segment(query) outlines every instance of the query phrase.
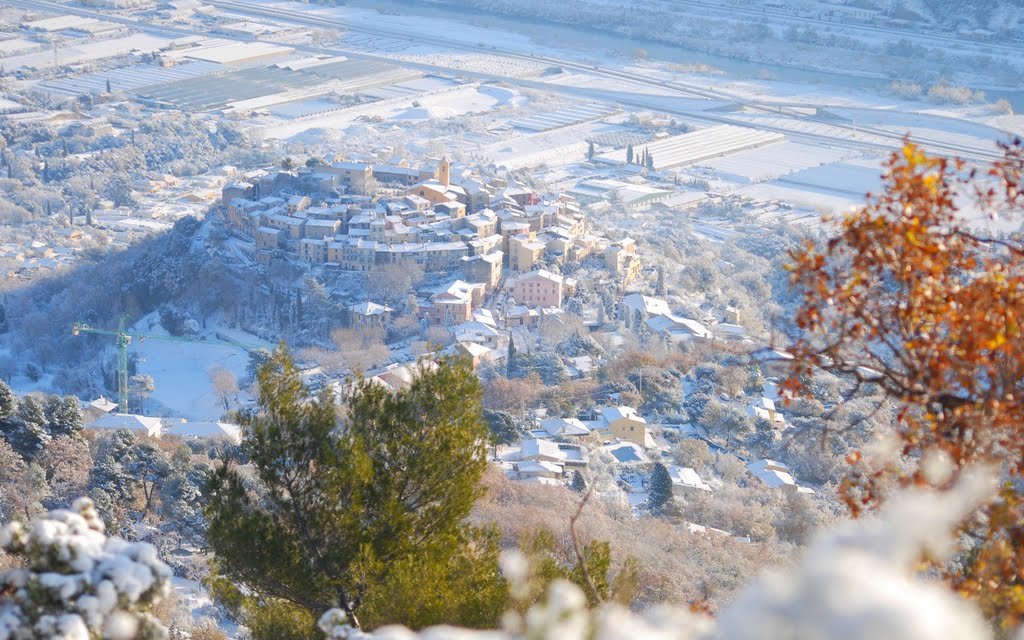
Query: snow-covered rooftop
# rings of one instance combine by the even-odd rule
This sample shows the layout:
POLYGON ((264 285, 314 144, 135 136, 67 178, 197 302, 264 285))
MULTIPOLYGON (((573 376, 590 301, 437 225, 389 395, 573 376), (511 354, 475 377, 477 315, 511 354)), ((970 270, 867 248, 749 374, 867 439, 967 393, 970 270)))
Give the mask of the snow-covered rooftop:
POLYGON ((125 429, 143 431, 150 437, 160 437, 162 429, 162 421, 158 418, 131 414, 109 413, 90 423, 86 424, 84 428, 95 429, 125 429))

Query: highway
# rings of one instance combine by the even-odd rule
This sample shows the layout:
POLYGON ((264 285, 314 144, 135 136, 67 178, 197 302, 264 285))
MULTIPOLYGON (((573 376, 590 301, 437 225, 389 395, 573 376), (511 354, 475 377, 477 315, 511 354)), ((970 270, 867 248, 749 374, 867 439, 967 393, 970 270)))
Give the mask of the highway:
MULTIPOLYGON (((314 17, 304 16, 300 12, 237 0, 207 0, 210 4, 238 13, 285 23, 312 27, 341 29, 357 33, 411 41, 536 62, 582 73, 624 81, 638 85, 672 90, 684 97, 723 101, 748 109, 816 123, 822 121, 795 109, 812 107, 827 109, 830 105, 784 104, 746 100, 731 94, 687 83, 643 77, 635 73, 543 55, 526 54, 506 48, 478 43, 460 42, 452 38, 437 38, 357 25, 320 15, 314 17)), ((889 151, 902 145, 905 135, 876 127, 829 121, 828 126, 846 133, 841 136, 828 136, 797 132, 787 128, 758 125, 740 119, 715 115, 691 109, 675 109, 643 100, 644 94, 629 94, 623 97, 591 90, 583 95, 616 102, 622 105, 655 110, 710 122, 771 130, 818 143, 824 142, 866 149, 889 151), (878 144, 854 138, 869 135, 886 140, 888 144, 878 144)), ((924 136, 911 136, 912 140, 936 152, 957 155, 966 159, 986 161, 1002 157, 993 144, 990 150, 967 146, 924 136)), ((507 82, 555 92, 576 93, 573 88, 550 83, 527 82, 520 79, 487 74, 475 74, 507 82)), ((1009 133, 992 127, 993 138, 1009 133)), ((474 75, 464 71, 449 69, 450 74, 474 75)))
MULTIPOLYGON (((727 124, 782 133, 794 140, 878 152, 889 152, 901 146, 905 136, 881 128, 834 121, 827 122, 799 110, 808 107, 826 108, 830 105, 794 105, 752 100, 689 83, 645 77, 632 72, 543 55, 526 54, 506 48, 476 43, 459 42, 451 38, 430 37, 350 24, 342 20, 321 15, 311 15, 299 9, 293 10, 238 0, 206 0, 210 4, 237 14, 271 21, 278 24, 320 29, 334 29, 409 41, 534 62, 580 73, 658 89, 663 94, 634 93, 596 88, 582 88, 492 73, 473 72, 441 65, 397 60, 388 56, 352 51, 336 47, 288 44, 298 51, 314 54, 343 55, 351 58, 382 61, 426 72, 462 76, 483 81, 495 81, 645 110, 651 110, 714 124, 727 124), (671 97, 722 101, 753 112, 769 113, 794 122, 796 126, 790 127, 750 121, 724 112, 714 113, 698 109, 678 107, 671 104, 671 97), (811 123, 835 133, 817 133, 797 130, 800 123, 811 123)), ((71 14, 124 24, 149 33, 177 38, 198 35, 251 43, 249 38, 142 21, 120 15, 65 5, 47 0, 8 0, 13 6, 60 14, 71 14)), ((959 156, 967 160, 988 161, 1001 157, 994 144, 988 147, 970 146, 924 136, 911 136, 912 140, 924 146, 932 152, 959 156)), ((993 138, 1005 132, 993 128, 993 138)))

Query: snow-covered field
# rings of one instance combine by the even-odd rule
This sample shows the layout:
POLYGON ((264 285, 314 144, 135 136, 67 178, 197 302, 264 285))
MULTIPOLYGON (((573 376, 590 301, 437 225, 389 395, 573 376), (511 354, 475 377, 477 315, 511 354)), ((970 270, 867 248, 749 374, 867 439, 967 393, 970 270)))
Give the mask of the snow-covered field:
MULTIPOLYGON (((209 322, 206 329, 201 331, 199 339, 208 339, 209 343, 151 339, 143 341, 135 340, 129 349, 141 358, 138 368, 140 373, 151 375, 156 389, 146 401, 146 414, 183 417, 193 421, 218 420, 226 412, 223 403, 214 391, 208 372, 215 367, 223 367, 240 379, 245 377, 249 360, 246 348, 225 344, 217 336, 224 336, 235 342, 249 346, 262 346, 272 349, 273 345, 261 341, 253 335, 209 322)), ((154 312, 134 324, 132 330, 140 333, 167 336, 154 312)), ((238 402, 251 401, 251 397, 244 388, 238 395, 238 402)), ((233 402, 230 407, 234 408, 238 405, 233 402)))
POLYGON ((288 139, 315 129, 341 129, 361 120, 372 119, 400 121, 444 120, 474 114, 491 114, 504 108, 523 104, 524 100, 514 91, 493 86, 483 86, 475 84, 465 84, 444 87, 430 92, 402 96, 351 107, 322 115, 292 120, 275 119, 261 126, 261 131, 266 138, 288 139))
POLYGON ((60 48, 57 52, 48 50, 3 58, 1 63, 8 74, 24 69, 35 69, 83 63, 119 55, 125 55, 133 52, 140 53, 155 52, 169 44, 169 40, 146 34, 133 34, 127 36, 60 48))
POLYGON ((707 171, 715 177, 742 184, 767 181, 797 171, 824 164, 835 162, 849 156, 850 152, 828 147, 820 147, 787 141, 702 162, 698 169, 707 171))

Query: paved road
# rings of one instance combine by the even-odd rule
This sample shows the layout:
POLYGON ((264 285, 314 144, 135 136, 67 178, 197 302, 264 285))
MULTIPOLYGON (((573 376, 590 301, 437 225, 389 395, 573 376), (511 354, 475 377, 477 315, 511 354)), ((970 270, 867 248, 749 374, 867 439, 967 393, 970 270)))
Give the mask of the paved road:
MULTIPOLYGON (((709 89, 695 84, 652 78, 604 66, 584 64, 571 60, 549 56, 525 54, 506 48, 480 43, 460 42, 453 37, 438 38, 383 28, 368 27, 321 15, 312 16, 299 10, 290 10, 242 0, 208 0, 212 4, 233 12, 283 23, 310 27, 343 29, 352 32, 411 41, 542 63, 582 73, 634 84, 639 88, 656 87, 662 92, 662 96, 595 89, 585 89, 491 74, 475 74, 448 68, 451 73, 499 80, 543 90, 566 93, 643 109, 651 109, 710 122, 776 131, 807 142, 835 144, 841 146, 886 152, 902 146, 904 135, 877 127, 829 120, 828 127, 836 133, 831 135, 794 131, 793 128, 751 123, 739 118, 710 114, 704 111, 665 104, 664 96, 673 96, 726 102, 752 111, 775 114, 797 121, 820 123, 820 119, 803 111, 809 108, 843 107, 838 105, 748 100, 727 92, 709 89)), ((924 136, 912 136, 913 140, 938 153, 951 154, 974 160, 992 160, 1001 156, 993 145, 970 146, 924 136)), ((1006 131, 990 126, 992 140, 1010 134, 1006 131)), ((879 109, 861 108, 865 112, 884 112, 879 109)))
MULTIPOLYGON (((481 44, 460 43, 449 38, 432 38, 375 28, 352 25, 342 20, 303 11, 300 4, 294 10, 236 0, 207 0, 211 4, 238 14, 270 20, 276 23, 319 29, 331 28, 396 38, 530 61, 636 85, 639 89, 658 88, 660 95, 607 89, 569 86, 493 73, 473 72, 441 65, 397 60, 391 57, 347 50, 343 48, 293 44, 288 45, 303 53, 341 55, 352 58, 388 62, 428 73, 438 73, 461 76, 483 81, 495 81, 646 110, 653 110, 709 123, 733 125, 783 133, 793 140, 879 152, 888 152, 902 145, 903 135, 875 127, 857 125, 840 121, 824 121, 799 109, 816 105, 782 105, 765 101, 755 101, 688 83, 652 78, 604 66, 582 64, 576 61, 548 56, 532 55, 481 44), (673 102, 672 98, 722 101, 755 112, 776 114, 787 125, 753 122, 721 112, 711 112, 673 102), (828 124, 817 132, 798 131, 799 123, 828 124)), ((252 43, 249 38, 162 24, 147 23, 127 16, 64 5, 46 0, 8 0, 14 6, 55 13, 76 15, 125 24, 148 33, 173 37, 200 35, 252 43)), ((969 160, 986 161, 1001 157, 993 144, 966 145, 922 136, 911 137, 934 153, 957 155, 969 160)), ((995 136, 1001 131, 993 129, 995 136)))

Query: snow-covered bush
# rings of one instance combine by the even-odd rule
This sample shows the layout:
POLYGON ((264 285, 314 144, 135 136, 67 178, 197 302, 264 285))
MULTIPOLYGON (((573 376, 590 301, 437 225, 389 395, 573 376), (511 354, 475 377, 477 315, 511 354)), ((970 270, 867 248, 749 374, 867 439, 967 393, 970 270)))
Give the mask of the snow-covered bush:
POLYGON ((21 566, 0 572, 0 640, 26 640, 38 638, 65 640, 87 640, 100 637, 111 640, 151 640, 167 638, 167 630, 146 610, 169 593, 171 573, 150 544, 130 542, 104 535, 104 526, 90 499, 80 498, 74 502, 71 510, 54 510, 26 526, 16 521, 0 527, 0 548, 20 561, 21 566))

